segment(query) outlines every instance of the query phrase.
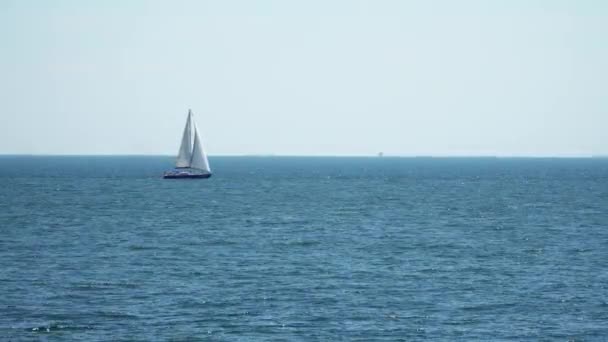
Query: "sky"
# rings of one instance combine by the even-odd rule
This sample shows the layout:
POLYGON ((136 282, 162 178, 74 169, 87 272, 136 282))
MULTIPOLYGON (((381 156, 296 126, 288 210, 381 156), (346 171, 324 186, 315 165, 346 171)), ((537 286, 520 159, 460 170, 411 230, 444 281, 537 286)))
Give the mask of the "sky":
POLYGON ((608 1, 598 0, 478 0, 374 0, 140 1, 0 0, 0 154, 135 154, 176 155, 188 109, 192 109, 209 155, 374 155, 381 151, 386 155, 411 156, 415 155, 582 156, 608 153, 608 1))

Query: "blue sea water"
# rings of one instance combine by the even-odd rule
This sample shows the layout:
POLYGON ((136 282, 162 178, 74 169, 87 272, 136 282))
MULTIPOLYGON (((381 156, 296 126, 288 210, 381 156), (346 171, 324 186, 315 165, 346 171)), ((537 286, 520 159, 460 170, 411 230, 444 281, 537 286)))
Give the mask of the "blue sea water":
POLYGON ((54 157, 0 156, 0 340, 168 341, 318 341, 515 340, 608 341, 608 159, 387 158, 211 157, 214 176, 208 180, 163 180, 159 176, 172 165, 171 157, 54 157))

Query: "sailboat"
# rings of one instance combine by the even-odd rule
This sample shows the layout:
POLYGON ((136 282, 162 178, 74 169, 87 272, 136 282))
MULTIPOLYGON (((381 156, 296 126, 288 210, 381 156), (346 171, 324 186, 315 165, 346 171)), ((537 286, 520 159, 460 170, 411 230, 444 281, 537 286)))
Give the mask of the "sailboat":
POLYGON ((181 143, 177 157, 175 169, 165 172, 162 178, 169 179, 192 178, 208 178, 212 175, 207 156, 203 148, 202 142, 195 123, 193 119, 193 115, 191 110, 189 110, 187 119, 182 138, 181 143))

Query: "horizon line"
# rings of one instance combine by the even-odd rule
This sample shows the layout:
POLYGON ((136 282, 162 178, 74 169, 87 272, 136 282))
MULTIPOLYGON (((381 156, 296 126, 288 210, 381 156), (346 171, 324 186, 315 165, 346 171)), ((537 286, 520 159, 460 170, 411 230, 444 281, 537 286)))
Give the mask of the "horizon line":
MULTIPOLYGON (((608 158, 608 154, 539 154, 535 155, 531 154, 508 154, 500 155, 478 154, 455 154, 451 155, 447 154, 385 154, 381 155, 377 154, 338 154, 334 155, 324 154, 214 154, 207 157, 260 157, 264 158, 281 157, 296 157, 309 158, 313 157, 324 158, 375 158, 379 159, 386 158, 554 158, 577 159, 600 158, 608 158)), ((63 154, 61 153, 0 153, 0 157, 11 156, 52 157, 163 157, 176 158, 171 154, 153 154, 109 153, 88 154, 72 153, 63 154)))

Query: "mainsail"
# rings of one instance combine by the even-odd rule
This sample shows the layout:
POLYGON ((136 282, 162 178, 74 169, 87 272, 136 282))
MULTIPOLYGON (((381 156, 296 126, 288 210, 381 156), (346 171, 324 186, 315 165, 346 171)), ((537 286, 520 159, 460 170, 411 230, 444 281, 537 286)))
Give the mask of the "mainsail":
POLYGON ((178 154, 176 164, 177 168, 186 168, 190 167, 190 162, 192 158, 192 125, 191 123, 192 119, 192 115, 191 111, 189 111, 186 123, 184 130, 180 148, 178 154))
POLYGON ((203 148, 201 139, 196 126, 193 120, 193 115, 190 109, 188 115, 188 116, 177 158, 176 165, 177 168, 189 168, 202 170, 209 173, 211 172, 206 154, 203 148))

